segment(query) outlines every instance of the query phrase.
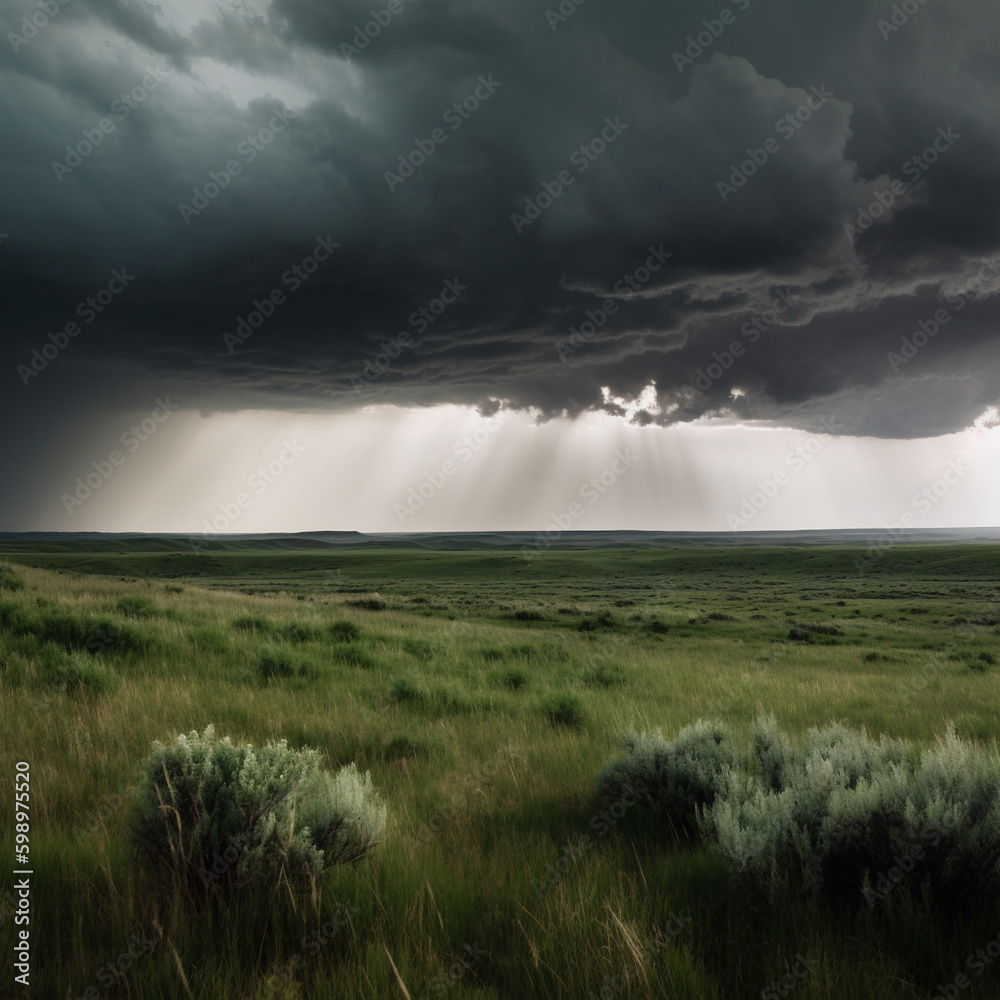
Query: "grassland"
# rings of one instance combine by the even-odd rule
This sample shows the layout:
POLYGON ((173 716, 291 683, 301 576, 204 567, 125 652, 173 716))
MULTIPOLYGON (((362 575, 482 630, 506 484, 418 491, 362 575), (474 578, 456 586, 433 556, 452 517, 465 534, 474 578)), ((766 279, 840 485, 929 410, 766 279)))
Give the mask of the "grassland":
MULTIPOLYGON (((0 592, 0 703, 5 761, 28 760, 32 771, 35 997, 236 998, 454 998, 751 998, 769 992, 807 956, 809 968, 787 995, 805 998, 929 999, 965 969, 967 956, 996 939, 1000 926, 991 911, 944 918, 890 899, 875 909, 803 902, 779 905, 732 888, 722 862, 704 845, 676 841, 632 810, 609 826, 594 780, 625 728, 676 730, 699 717, 724 719, 743 735, 754 717, 772 712, 792 734, 834 720, 930 744, 951 720, 960 734, 986 743, 1000 735, 1000 552, 994 545, 901 545, 857 571, 861 551, 845 547, 552 551, 528 559, 518 552, 209 548, 201 552, 130 544, 112 547, 10 546, 11 580, 0 592), (333 767, 353 760, 370 772, 389 804, 390 833, 378 852, 355 867, 330 872, 314 899, 238 899, 223 908, 164 894, 133 864, 125 834, 128 799, 149 744, 209 724, 238 740, 318 746, 333 767), (59 687, 52 663, 74 646, 106 672, 88 689, 59 687), (288 667, 264 679, 259 665, 276 659, 288 667)), ((961 996, 1000 995, 1000 975, 990 967, 961 996)), ((5 831, 13 821, 9 794, 0 809, 5 831)))

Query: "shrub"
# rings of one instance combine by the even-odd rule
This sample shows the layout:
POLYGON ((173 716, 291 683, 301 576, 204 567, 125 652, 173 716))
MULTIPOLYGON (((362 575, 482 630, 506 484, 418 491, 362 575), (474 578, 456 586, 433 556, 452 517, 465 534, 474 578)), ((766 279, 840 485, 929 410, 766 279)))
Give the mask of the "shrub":
POLYGON ((516 691, 526 687, 529 681, 529 676, 526 671, 516 668, 512 668, 495 675, 494 680, 496 686, 516 691))
POLYGON ((332 623, 328 627, 328 632, 335 641, 345 643, 349 643, 358 640, 361 634, 360 629, 354 623, 347 621, 337 621, 332 623))
POLYGON ((0 625, 17 637, 32 636, 43 644, 52 642, 70 651, 83 650, 98 653, 111 649, 121 653, 146 652, 150 646, 149 639, 130 625, 105 617, 95 617, 77 612, 66 611, 46 604, 27 609, 14 601, 0 601, 0 625))
POLYGON ((197 648, 202 651, 219 654, 229 652, 230 646, 228 635, 215 626, 193 626, 189 634, 192 641, 197 648))
POLYGON ((12 572, 9 565, 0 566, 0 591, 18 591, 24 589, 24 584, 23 580, 12 572))
POLYGON ((581 632, 589 632, 607 628, 614 628, 616 623, 612 614, 604 609, 592 618, 586 617, 577 625, 577 630, 581 632))
POLYGON ((907 744, 883 738, 876 743, 865 734, 838 726, 809 731, 801 747, 794 751, 771 719, 756 723, 755 749, 762 766, 763 783, 752 776, 730 772, 722 792, 702 816, 702 830, 714 836, 735 877, 777 898, 795 890, 858 901, 864 896, 872 905, 892 891, 918 900, 926 896, 940 906, 961 908, 995 899, 1000 891, 1000 759, 958 738, 951 727, 937 746, 916 758, 907 744))
POLYGON ((275 647, 262 647, 257 653, 254 662, 254 668, 260 678, 266 681, 286 678, 307 673, 307 666, 286 650, 275 647))
POLYGON ((699 809, 712 806, 735 764, 736 756, 729 730, 721 724, 699 720, 681 730, 673 742, 665 740, 660 732, 652 734, 628 733, 622 740, 623 756, 607 765, 599 780, 600 793, 608 797, 620 798, 640 788, 639 802, 676 830, 690 832, 696 831, 699 809))
POLYGON ((887 662, 894 662, 893 657, 876 651, 869 651, 864 653, 862 659, 864 663, 887 662))
POLYGON ((515 612, 509 616, 510 620, 521 622, 542 622, 546 620, 544 614, 534 611, 521 609, 515 612))
POLYGON ((448 714, 459 714, 472 711, 474 706, 464 692, 455 682, 434 686, 429 693, 429 704, 434 708, 448 714))
POLYGON ((127 596, 119 599, 116 604, 116 609, 126 617, 131 618, 146 618, 152 616, 155 610, 153 603, 149 598, 142 596, 127 596))
POLYGON ((318 634, 317 629, 312 626, 305 623, 297 622, 291 622, 283 625, 278 628, 275 633, 276 637, 282 640, 293 643, 301 643, 311 641, 317 638, 318 634))
POLYGON ((354 646, 349 645, 337 648, 334 652, 337 659, 351 666, 363 669, 374 669, 377 665, 376 660, 364 649, 354 646))
POLYGON ((792 626, 788 634, 788 638, 794 641, 807 641, 811 642, 814 635, 827 636, 836 636, 841 634, 840 629, 834 626, 827 626, 816 624, 800 624, 792 626))
POLYGON ((420 639, 408 638, 403 641, 402 646, 403 650, 410 655, 416 658, 424 660, 429 660, 433 658, 435 650, 431 643, 420 639))
POLYGON ((754 754, 760 766, 763 780, 766 786, 775 791, 781 791, 790 784, 794 768, 795 755, 791 743, 785 734, 780 731, 773 715, 756 720, 751 729, 754 754))
POLYGON ((69 654, 60 651, 59 656, 50 658, 47 663, 43 663, 41 677, 48 686, 60 691, 90 695, 109 693, 116 689, 118 682, 118 676, 94 658, 78 652, 69 654))
POLYGON ((597 664, 586 669, 580 678, 586 686, 607 688, 617 686, 624 686, 627 682, 622 671, 619 667, 605 664, 597 664))
POLYGON ((233 620, 233 627, 238 630, 265 634, 270 633, 273 629, 272 623, 265 617, 258 615, 244 614, 233 620))
POLYGON ((423 696, 416 684, 406 677, 400 676, 393 679, 389 697, 389 700, 394 703, 418 701, 422 700, 423 696))
POLYGON ((544 699, 542 706, 543 711, 551 725, 575 728, 582 727, 584 720, 583 710, 579 699, 571 694, 557 694, 544 699))
POLYGON ((361 776, 352 763, 334 775, 323 768, 320 752, 312 749, 290 750, 284 740, 260 748, 216 738, 212 725, 201 734, 180 735, 169 746, 156 742, 144 766, 144 777, 130 817, 130 834, 139 857, 155 874, 168 876, 198 893, 213 888, 225 893, 239 886, 262 891, 276 886, 280 877, 291 884, 309 882, 330 866, 357 861, 380 843, 385 825, 385 809, 372 786, 368 772, 361 776))
POLYGON ((377 596, 346 601, 348 605, 364 610, 373 611, 380 611, 384 610, 388 607, 387 603, 377 596))

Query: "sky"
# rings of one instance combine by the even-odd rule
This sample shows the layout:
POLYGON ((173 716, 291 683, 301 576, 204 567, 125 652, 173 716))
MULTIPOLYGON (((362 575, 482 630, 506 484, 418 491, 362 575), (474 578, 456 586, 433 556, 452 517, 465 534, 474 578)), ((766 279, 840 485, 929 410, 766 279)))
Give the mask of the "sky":
POLYGON ((834 5, 772 0, 654 3, 649 0, 165 0, 8 0, 0 11, 0 323, 0 530, 182 531, 713 530, 995 526, 1000 472, 1000 296, 1000 8, 987 0, 850 0, 834 5))

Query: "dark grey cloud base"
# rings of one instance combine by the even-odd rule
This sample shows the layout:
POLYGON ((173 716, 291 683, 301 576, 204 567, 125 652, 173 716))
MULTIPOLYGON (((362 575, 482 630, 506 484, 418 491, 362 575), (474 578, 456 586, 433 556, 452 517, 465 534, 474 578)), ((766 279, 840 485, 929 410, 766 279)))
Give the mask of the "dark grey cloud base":
POLYGON ((179 23, 142 0, 46 0, 57 13, 29 39, 25 21, 43 9, 36 0, 12 0, 0 14, 5 54, 0 66, 3 318, 3 395, 8 425, 30 429, 5 445, 8 460, 29 461, 32 443, 93 405, 126 406, 161 390, 200 408, 350 408, 370 403, 509 402, 551 415, 602 406, 601 386, 628 400, 655 380, 659 402, 633 419, 669 423, 715 413, 813 428, 834 412, 848 433, 898 437, 932 435, 965 427, 1000 396, 996 333, 1000 273, 983 265, 1000 250, 1000 9, 990 0, 812 3, 772 0, 658 4, 645 0, 488 3, 484 0, 218 1, 179 23), (107 287, 114 270, 134 276, 87 324, 77 306, 107 287), (232 353, 223 337, 257 310, 260 323, 232 353), (326 260, 307 262, 320 237, 340 245, 326 260), (437 300, 447 280, 465 287, 450 303, 437 300), (254 306, 278 290, 269 317, 254 306), (73 320, 80 332, 56 342, 73 320), (243 96, 239 80, 260 81, 243 96))

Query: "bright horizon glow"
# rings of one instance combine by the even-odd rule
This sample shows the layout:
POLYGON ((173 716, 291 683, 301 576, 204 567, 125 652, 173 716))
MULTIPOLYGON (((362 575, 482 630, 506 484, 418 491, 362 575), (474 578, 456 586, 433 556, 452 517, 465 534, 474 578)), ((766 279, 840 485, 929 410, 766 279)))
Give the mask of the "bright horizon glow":
POLYGON ((966 431, 937 438, 904 441, 815 435, 799 430, 710 421, 666 427, 638 426, 600 411, 540 424, 527 412, 503 410, 488 418, 469 407, 448 405, 417 409, 381 405, 341 414, 249 411, 203 415, 191 410, 177 410, 131 452, 120 443, 123 431, 150 414, 134 414, 104 425, 33 496, 30 521, 21 530, 193 533, 257 533, 338 530, 369 532, 538 531, 561 525, 563 530, 731 531, 736 530, 881 529, 911 515, 913 528, 980 527, 997 524, 995 499, 1000 489, 1000 421, 989 410, 966 431), (125 451, 124 462, 104 479, 110 452, 125 451), (88 498, 76 483, 89 475, 96 486, 88 498))

